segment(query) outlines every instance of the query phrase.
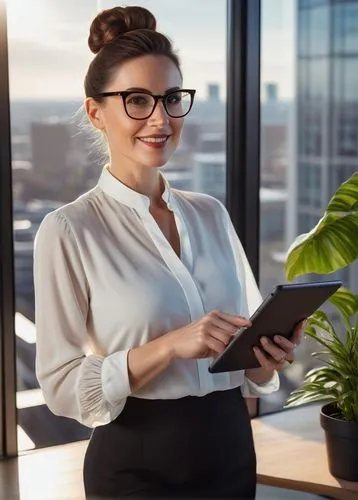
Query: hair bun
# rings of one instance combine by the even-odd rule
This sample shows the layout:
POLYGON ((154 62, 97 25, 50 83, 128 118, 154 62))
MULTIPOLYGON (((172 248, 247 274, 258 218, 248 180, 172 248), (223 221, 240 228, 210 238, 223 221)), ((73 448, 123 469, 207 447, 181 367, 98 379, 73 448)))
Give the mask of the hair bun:
POLYGON ((90 32, 88 40, 88 44, 91 51, 96 54, 106 45, 119 36, 131 31, 142 29, 156 30, 156 20, 152 13, 143 7, 130 6, 128 7, 117 7, 105 10, 99 13, 93 21, 90 28, 90 32))

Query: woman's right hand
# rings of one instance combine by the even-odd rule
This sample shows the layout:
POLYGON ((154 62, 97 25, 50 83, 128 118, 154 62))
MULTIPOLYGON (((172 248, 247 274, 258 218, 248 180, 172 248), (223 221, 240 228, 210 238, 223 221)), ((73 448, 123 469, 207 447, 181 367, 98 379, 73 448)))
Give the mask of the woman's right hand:
POLYGON ((183 327, 168 333, 163 337, 171 353, 173 358, 192 359, 214 357, 222 353, 231 340, 235 332, 240 328, 250 326, 252 322, 241 316, 237 316, 222 312, 217 310, 213 310, 200 319, 189 324, 183 327))

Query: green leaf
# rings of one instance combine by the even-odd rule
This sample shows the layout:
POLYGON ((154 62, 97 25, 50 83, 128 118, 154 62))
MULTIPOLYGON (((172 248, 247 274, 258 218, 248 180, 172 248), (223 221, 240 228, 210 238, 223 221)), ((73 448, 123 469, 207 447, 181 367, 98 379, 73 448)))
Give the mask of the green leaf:
POLYGON ((322 369, 322 367, 316 367, 312 369, 308 372, 307 373, 305 377, 306 378, 310 377, 317 373, 318 371, 319 373, 322 369))
POLYGON ((318 274, 329 274, 348 265, 358 258, 358 247, 357 243, 358 225, 358 211, 354 213, 342 216, 331 213, 327 213, 310 233, 298 237, 288 251, 288 256, 285 263, 285 270, 288 281, 292 281, 296 277, 303 274, 315 273, 318 274))
POLYGON ((307 320, 311 323, 305 333, 323 345, 327 348, 319 353, 312 353, 316 356, 320 354, 328 356, 328 360, 321 360, 326 364, 315 368, 309 371, 304 378, 303 384, 291 393, 283 407, 288 408, 310 403, 328 401, 334 402, 344 419, 351 421, 358 421, 358 313, 347 331, 347 337, 345 343, 332 332, 332 324, 326 320, 326 314, 319 310, 307 320), (320 331, 320 326, 324 327, 320 331))
POLYGON ((319 328, 323 330, 328 333, 330 337, 335 336, 336 336, 336 333, 334 327, 327 314, 327 313, 321 310, 317 310, 309 317, 307 322, 306 325, 308 328, 311 327, 319 328))
POLYGON ((306 381, 310 383, 315 383, 318 381, 335 381, 340 378, 341 374, 337 370, 336 368, 332 368, 331 366, 321 366, 323 367, 319 367, 316 371, 312 372, 310 372, 306 375, 305 380, 306 381))
MULTIPOLYGON (((350 325, 347 329, 347 338, 346 343, 347 349, 351 352, 353 356, 357 366, 358 366, 358 313, 357 313, 353 322, 352 320, 352 325, 350 325)), ((357 375, 358 377, 358 372, 357 375)), ((358 390, 357 393, 358 395, 358 390)))
POLYGON ((329 355, 330 353, 330 351, 328 350, 321 350, 323 351, 312 352, 311 355, 313 357, 317 357, 323 355, 329 355))
POLYGON ((299 275, 312 273, 321 274, 329 274, 350 264, 358 258, 358 171, 351 178, 341 184, 332 198, 323 217, 319 222, 309 233, 298 236, 289 249, 285 265, 286 276, 289 282, 299 275))
MULTIPOLYGON (((349 320, 350 317, 358 312, 358 295, 354 294, 349 290, 345 288, 341 287, 335 294, 330 297, 329 301, 338 309, 345 320, 349 320)), ((358 241, 358 235, 357 238, 358 241)))
POLYGON ((284 405, 284 408, 288 408, 304 404, 323 401, 334 401, 335 399, 334 397, 324 392, 310 393, 296 394, 292 393, 284 405))
POLYGON ((346 213, 354 211, 358 211, 358 172, 355 172, 351 178, 341 184, 332 198, 329 203, 327 208, 327 212, 337 212, 346 213))
POLYGON ((305 329, 305 334, 313 339, 317 342, 324 346, 330 353, 338 359, 345 355, 345 348, 342 342, 336 334, 331 334, 325 335, 324 332, 317 331, 313 325, 305 329))

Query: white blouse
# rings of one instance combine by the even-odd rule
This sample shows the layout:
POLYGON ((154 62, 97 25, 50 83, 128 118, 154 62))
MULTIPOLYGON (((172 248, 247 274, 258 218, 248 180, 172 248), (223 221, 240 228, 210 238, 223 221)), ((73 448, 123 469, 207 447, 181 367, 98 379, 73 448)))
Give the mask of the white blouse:
POLYGON ((258 386, 244 376, 244 371, 210 374, 207 368, 213 359, 177 359, 153 380, 131 395, 127 366, 128 350, 198 319, 213 309, 248 317, 258 307, 262 300, 246 257, 226 209, 218 200, 208 195, 171 189, 164 177, 165 190, 162 196, 168 207, 174 214, 180 238, 181 256, 177 256, 149 211, 149 198, 130 189, 114 177, 104 168, 97 186, 74 201, 46 215, 36 236, 34 255, 34 272, 37 340, 36 373, 48 407, 56 414, 72 418, 90 427, 106 424, 116 418, 123 409, 128 396, 151 399, 174 399, 189 395, 199 396, 240 386, 244 396, 257 396, 270 393, 280 388, 277 372, 267 384, 258 386))

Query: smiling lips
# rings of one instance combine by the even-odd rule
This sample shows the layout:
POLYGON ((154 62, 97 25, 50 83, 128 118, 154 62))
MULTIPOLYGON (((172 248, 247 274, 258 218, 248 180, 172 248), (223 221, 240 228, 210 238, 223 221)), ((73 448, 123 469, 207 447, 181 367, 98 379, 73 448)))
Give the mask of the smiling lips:
POLYGON ((170 136, 168 135, 151 135, 153 136, 141 137, 137 137, 138 141, 139 140, 147 146, 153 148, 163 148, 166 144, 170 136))

